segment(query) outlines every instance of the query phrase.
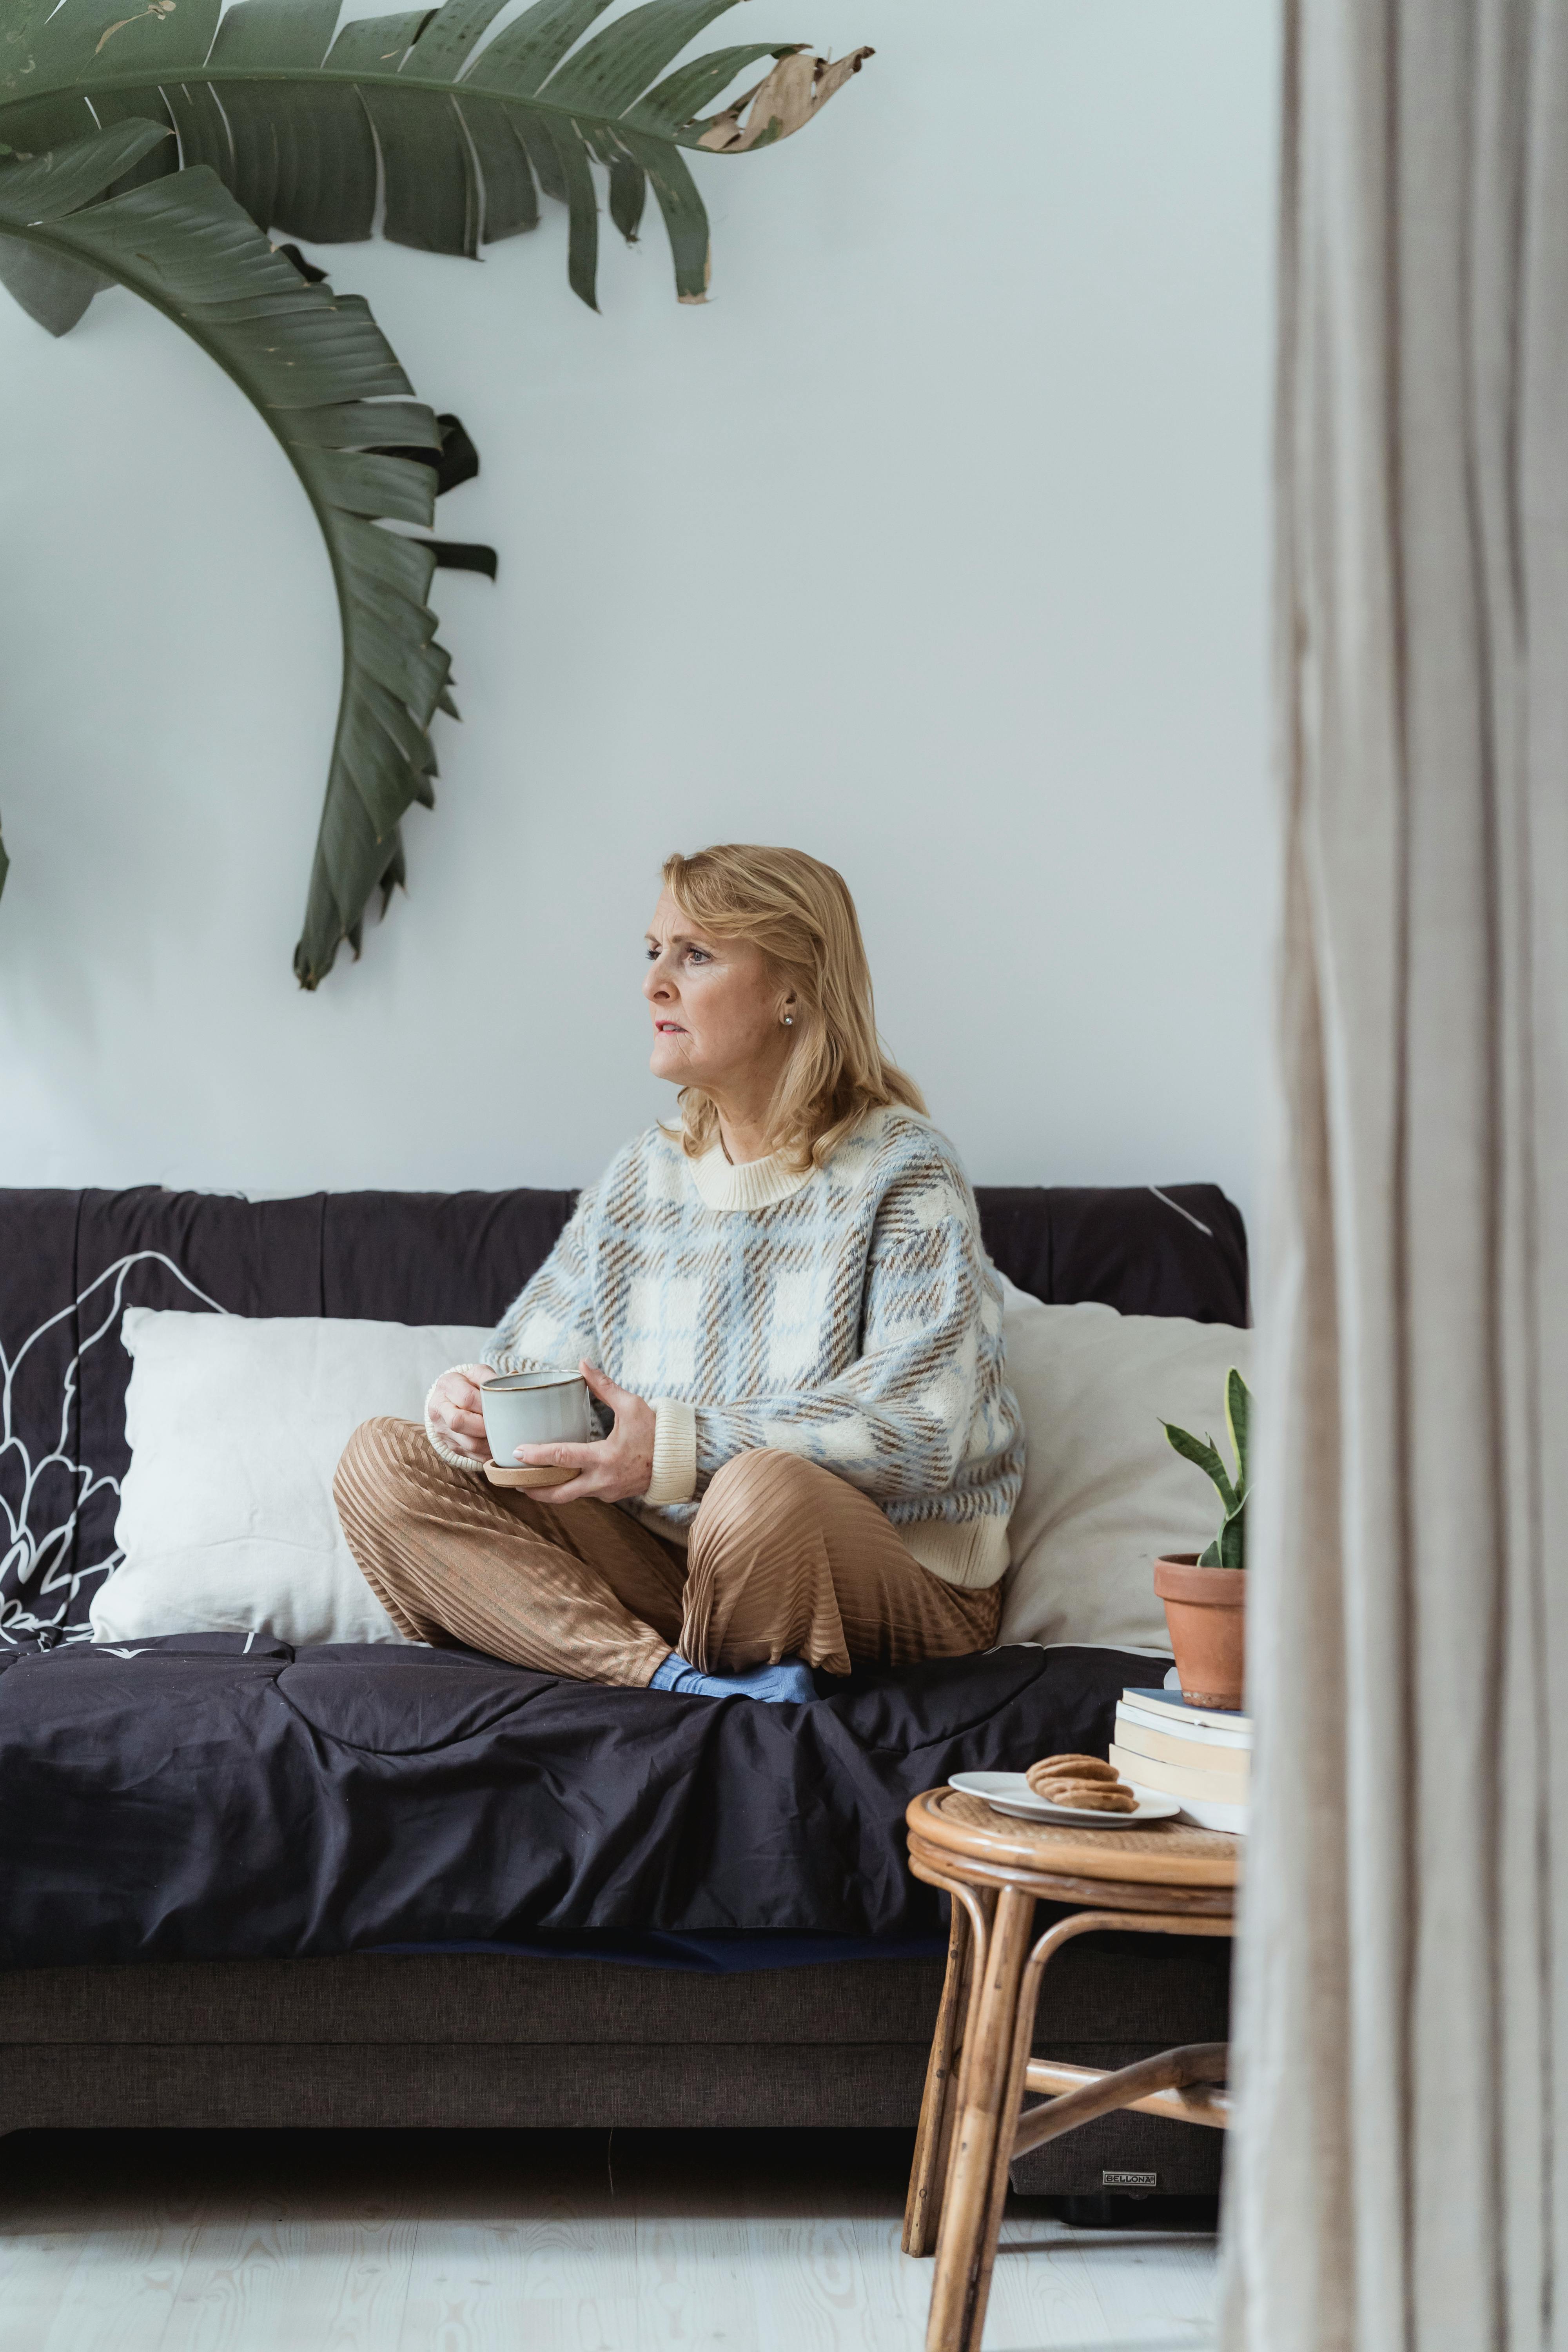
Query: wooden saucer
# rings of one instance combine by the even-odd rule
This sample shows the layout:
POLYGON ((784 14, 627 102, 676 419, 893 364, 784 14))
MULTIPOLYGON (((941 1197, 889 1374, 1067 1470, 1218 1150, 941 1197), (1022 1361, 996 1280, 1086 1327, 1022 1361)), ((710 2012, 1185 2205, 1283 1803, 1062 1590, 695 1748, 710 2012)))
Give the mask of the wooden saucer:
POLYGON ((488 1482, 500 1487, 531 1489, 550 1488, 569 1483, 580 1475, 579 1471, 571 1467, 530 1466, 520 1465, 503 1466, 491 1460, 485 1465, 484 1474, 488 1482))

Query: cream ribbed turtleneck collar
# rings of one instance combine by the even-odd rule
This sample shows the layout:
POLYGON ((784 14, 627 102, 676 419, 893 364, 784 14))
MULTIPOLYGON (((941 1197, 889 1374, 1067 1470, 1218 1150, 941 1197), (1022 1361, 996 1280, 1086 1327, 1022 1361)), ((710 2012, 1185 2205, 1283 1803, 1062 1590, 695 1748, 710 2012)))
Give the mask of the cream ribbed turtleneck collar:
POLYGON ((756 1160, 736 1164, 730 1161, 721 1144, 715 1144, 706 1154, 688 1163, 693 1183, 706 1207, 717 1211, 753 1211, 780 1202, 798 1192, 816 1171, 809 1166, 803 1173, 789 1167, 781 1154, 774 1152, 756 1160))

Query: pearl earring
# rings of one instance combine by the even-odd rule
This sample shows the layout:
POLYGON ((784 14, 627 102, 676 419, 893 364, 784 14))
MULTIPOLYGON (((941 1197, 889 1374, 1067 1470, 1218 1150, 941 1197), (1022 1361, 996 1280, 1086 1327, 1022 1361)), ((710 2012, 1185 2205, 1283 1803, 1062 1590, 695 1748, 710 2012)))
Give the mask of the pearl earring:
POLYGON ((794 1025, 794 1017, 791 1013, 786 1013, 783 1016, 784 1022, 784 1025, 790 1026, 794 1025))

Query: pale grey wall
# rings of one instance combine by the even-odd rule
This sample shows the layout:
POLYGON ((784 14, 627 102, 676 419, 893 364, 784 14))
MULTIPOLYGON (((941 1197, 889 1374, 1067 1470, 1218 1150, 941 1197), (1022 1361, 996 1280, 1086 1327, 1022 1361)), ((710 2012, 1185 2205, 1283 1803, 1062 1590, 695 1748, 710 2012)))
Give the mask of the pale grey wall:
POLYGON ((465 723, 442 726, 440 809, 407 824, 412 893, 313 998, 289 971, 336 702, 338 656, 328 569, 289 466, 236 392, 174 330, 119 292, 56 344, 0 298, 3 811, 14 870, 0 912, 0 1182, 177 1182, 247 1189, 579 1181, 668 1097, 647 1076, 637 946, 664 851, 727 836, 795 842, 840 865, 860 899, 887 1034, 983 1181, 1218 1179, 1250 1204, 1262 1070, 1270 853, 1266 598, 1275 30, 1260 0, 759 0, 754 37, 876 43, 879 57, 808 134, 745 162, 699 162, 715 226, 712 303, 678 308, 657 218, 636 253, 607 246, 597 319, 568 295, 560 218, 473 265, 368 246, 330 254, 338 285, 367 293, 425 398, 461 413, 483 453, 483 477, 442 502, 441 530, 500 547, 501 582, 437 576, 465 723))

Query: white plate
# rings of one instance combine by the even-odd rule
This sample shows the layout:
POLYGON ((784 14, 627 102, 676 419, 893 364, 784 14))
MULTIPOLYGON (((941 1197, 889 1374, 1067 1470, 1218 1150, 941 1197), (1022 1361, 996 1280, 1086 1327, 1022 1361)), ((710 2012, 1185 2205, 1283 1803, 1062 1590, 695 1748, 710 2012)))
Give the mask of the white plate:
POLYGON ((1135 1811, 1112 1812, 1052 1804, 1036 1795, 1023 1773, 968 1772, 951 1776, 950 1787, 980 1797, 1000 1814, 1026 1820, 1042 1820, 1100 1829, 1135 1827, 1176 1816, 1181 1811, 1180 1800, 1171 1795, 1129 1781, 1140 1801, 1135 1811))

